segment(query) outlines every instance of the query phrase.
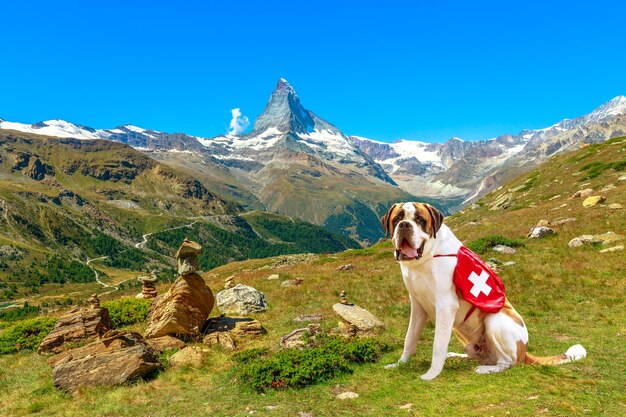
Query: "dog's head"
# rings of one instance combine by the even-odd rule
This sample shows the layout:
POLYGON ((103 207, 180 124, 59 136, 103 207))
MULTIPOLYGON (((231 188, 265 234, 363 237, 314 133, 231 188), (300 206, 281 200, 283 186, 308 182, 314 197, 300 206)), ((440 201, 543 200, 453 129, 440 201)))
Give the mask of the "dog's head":
POLYGON ((430 239, 436 239, 437 234, 442 224, 444 217, 441 212, 429 204, 408 202, 409 203, 397 203, 393 205, 383 217, 381 221, 387 237, 391 234, 391 240, 394 246, 396 260, 401 261, 408 261, 417 260, 421 258, 430 239))

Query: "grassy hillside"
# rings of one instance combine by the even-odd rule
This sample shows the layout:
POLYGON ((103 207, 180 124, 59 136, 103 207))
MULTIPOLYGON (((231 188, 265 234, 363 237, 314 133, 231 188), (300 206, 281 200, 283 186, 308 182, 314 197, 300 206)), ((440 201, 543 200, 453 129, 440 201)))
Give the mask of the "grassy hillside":
MULTIPOLYGON (((429 367, 434 330, 431 324, 425 330, 413 361, 396 370, 383 370, 382 365, 396 360, 400 355, 409 312, 408 298, 388 241, 366 249, 350 250, 294 264, 268 259, 228 263, 204 275, 214 292, 221 289, 225 278, 234 274, 236 282, 251 285, 266 293, 270 310, 254 316, 263 322, 268 334, 245 342, 240 348, 267 347, 275 351, 280 337, 304 324, 292 321, 301 314, 323 314, 322 329, 334 328, 338 320, 331 309, 343 289, 347 291, 349 300, 371 311, 387 325, 380 337, 394 347, 379 363, 357 366, 354 371, 330 382, 298 390, 268 391, 262 396, 248 389, 233 377, 231 355, 218 350, 211 351, 201 369, 169 369, 154 380, 123 387, 82 390, 74 399, 53 389, 50 370, 44 358, 29 352, 0 356, 0 400, 5 415, 89 415, 167 416, 171 415, 262 416, 293 416, 303 412, 316 416, 342 415, 395 416, 479 416, 502 415, 521 416, 624 415, 626 410, 624 340, 626 317, 624 302, 626 275, 625 252, 599 253, 601 247, 589 246, 568 249, 567 242, 578 235, 611 232, 626 235, 625 209, 609 209, 608 203, 626 204, 626 181, 619 181, 626 155, 626 138, 620 138, 552 159, 537 169, 489 195, 476 207, 447 218, 446 222, 466 244, 495 234, 524 242, 515 255, 505 255, 488 249, 482 257, 516 262, 500 271, 510 300, 523 316, 530 331, 529 351, 536 355, 551 355, 564 352, 569 346, 582 342, 590 355, 582 361, 556 367, 518 366, 501 374, 478 375, 473 372, 475 363, 455 358, 449 359, 441 375, 429 384, 418 379, 429 367), (577 221, 554 227, 558 234, 544 239, 525 239, 529 229, 542 219, 552 221, 562 217, 575 217, 577 221), (602 189, 612 183, 615 187, 602 192, 607 204, 590 208, 582 208, 582 199, 568 199, 580 188, 602 189), (508 209, 489 211, 489 204, 510 189, 514 200, 508 209), (304 278, 301 285, 281 288, 280 281, 266 281, 267 275, 276 273, 283 279, 304 278), (359 393, 357 400, 336 400, 336 394, 348 390, 359 393), (355 269, 339 272, 338 266, 352 263, 355 269)), ((450 350, 461 351, 461 346, 454 340, 450 350)), ((143 331, 144 323, 132 328, 143 331)))
POLYGON ((279 229, 291 219, 266 213, 250 214, 251 223, 238 216, 242 208, 208 190, 203 183, 187 174, 160 163, 142 153, 122 144, 110 141, 49 138, 2 130, 0 134, 0 301, 61 295, 65 289, 69 297, 76 300, 83 291, 68 291, 73 284, 86 284, 84 291, 101 291, 92 267, 96 268, 103 281, 112 286, 129 279, 129 271, 160 270, 162 278, 171 277, 175 263, 172 257, 186 230, 206 245, 204 267, 208 269, 230 261, 300 252, 333 252, 358 245, 353 241, 300 221, 295 222, 298 236, 287 236, 279 229), (143 243, 143 234, 159 232, 159 239, 171 239, 169 248, 152 241, 149 248, 143 243), (256 234, 253 229, 252 222, 270 233, 267 238, 256 234), (316 236, 316 247, 304 247, 305 236, 316 236), (237 238, 240 233, 247 237, 244 241, 237 238), (191 230, 183 226, 194 224, 195 228, 191 230), (193 234, 196 229, 204 231, 193 234))

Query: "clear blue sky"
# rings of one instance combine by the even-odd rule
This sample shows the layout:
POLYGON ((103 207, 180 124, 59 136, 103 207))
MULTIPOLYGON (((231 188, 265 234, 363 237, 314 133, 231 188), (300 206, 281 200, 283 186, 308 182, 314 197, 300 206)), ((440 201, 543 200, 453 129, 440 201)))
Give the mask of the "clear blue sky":
POLYGON ((31 123, 56 117, 102 129, 128 123, 158 130, 212 136, 227 132, 231 108, 237 107, 252 120, 261 112, 279 77, 286 77, 298 92, 304 106, 348 133, 384 140, 402 138, 441 141, 453 136, 474 140, 541 127, 588 112, 614 96, 626 94, 626 7, 623 2, 472 2, 381 2, 367 1, 295 2, 247 1, 163 2, 89 2, 51 1, 44 3, 24 1, 4 2, 0 9, 0 119, 31 123))

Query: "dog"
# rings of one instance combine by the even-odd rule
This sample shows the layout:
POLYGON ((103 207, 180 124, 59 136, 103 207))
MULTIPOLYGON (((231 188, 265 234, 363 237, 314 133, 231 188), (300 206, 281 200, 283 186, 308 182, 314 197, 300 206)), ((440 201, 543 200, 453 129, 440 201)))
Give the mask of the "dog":
POLYGON ((586 351, 582 345, 574 345, 563 354, 550 357, 536 357, 527 352, 528 332, 523 319, 504 296, 504 286, 498 287, 499 278, 483 262, 480 266, 473 266, 472 276, 459 277, 458 271, 461 267, 460 253, 480 259, 465 247, 443 221, 445 215, 429 204, 408 202, 394 204, 381 219, 386 236, 390 236, 410 300, 411 312, 402 355, 397 362, 384 367, 389 369, 407 361, 414 353, 421 333, 427 320, 435 320, 435 330, 431 367, 420 379, 428 381, 438 377, 448 356, 458 356, 476 360, 481 364, 474 370, 480 374, 501 372, 518 363, 537 364, 560 364, 581 359, 586 356, 586 351), (500 302, 493 312, 486 312, 467 301, 475 295, 479 298, 492 293, 500 298, 500 302), (448 353, 448 345, 453 331, 464 346, 464 354, 448 353), (471 294, 461 288, 458 279, 470 280, 467 284, 471 294), (494 275, 493 281, 487 281, 488 273, 494 275))

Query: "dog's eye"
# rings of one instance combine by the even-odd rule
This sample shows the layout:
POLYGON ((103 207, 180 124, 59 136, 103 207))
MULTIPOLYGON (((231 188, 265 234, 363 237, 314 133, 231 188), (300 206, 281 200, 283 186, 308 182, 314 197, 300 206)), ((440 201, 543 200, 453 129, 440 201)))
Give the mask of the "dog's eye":
POLYGON ((394 218, 392 223, 395 227, 397 225, 400 219, 398 218, 400 217, 395 217, 397 218, 394 218))
POLYGON ((425 224, 425 219, 421 217, 417 217, 416 220, 417 223, 420 224, 425 224))

